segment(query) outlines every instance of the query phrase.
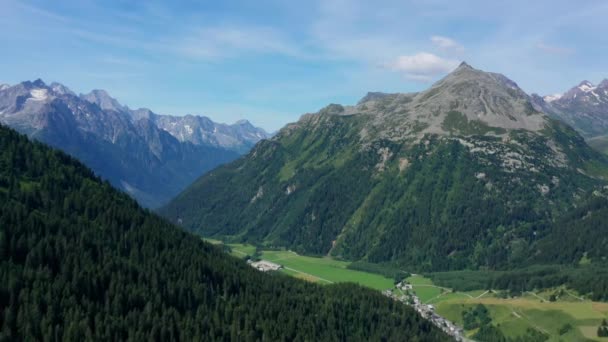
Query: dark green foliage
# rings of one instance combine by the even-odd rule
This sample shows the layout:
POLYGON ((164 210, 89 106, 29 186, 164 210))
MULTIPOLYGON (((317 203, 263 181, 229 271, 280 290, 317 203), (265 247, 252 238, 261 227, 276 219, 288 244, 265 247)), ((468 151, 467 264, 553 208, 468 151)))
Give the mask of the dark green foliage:
POLYGON ((457 111, 449 111, 447 114, 442 124, 442 128, 451 133, 465 135, 483 135, 489 132, 493 132, 497 134, 502 134, 507 133, 505 129, 489 126, 480 120, 473 120, 469 121, 465 115, 457 111))
POLYGON ((508 342, 508 341, 502 332, 496 327, 490 324, 487 324, 480 327, 478 331, 473 337, 474 341, 485 342, 508 342))
POLYGON ((525 335, 521 336, 518 337, 514 339, 510 339, 509 341, 518 342, 543 342, 548 340, 549 336, 546 334, 538 330, 530 328, 528 328, 525 335))
POLYGON ((606 319, 603 319, 602 324, 598 327, 597 336, 600 337, 608 337, 608 324, 606 321, 606 319))
POLYGON ((397 268, 385 265, 370 263, 362 261, 357 261, 349 264, 347 267, 349 269, 357 270, 365 272, 379 274, 384 276, 388 278, 392 278, 396 280, 396 281, 400 281, 410 276, 410 274, 397 268))
POLYGON ((534 258, 535 261, 546 263, 578 263, 581 259, 586 258, 593 260, 604 260, 608 255, 608 199, 601 197, 596 197, 591 199, 588 203, 570 212, 553 225, 552 230, 552 234, 548 235, 539 242, 537 248, 534 258))
POLYGON ((490 324, 491 320, 487 309, 483 304, 479 304, 473 308, 466 310, 462 312, 463 322, 463 328, 467 330, 472 330, 480 327, 486 325, 490 324))
POLYGON ((598 327, 597 336, 600 337, 608 337, 608 327, 603 326, 599 326, 601 327, 598 327))
POLYGON ((254 270, 243 262, 228 256, 220 249, 176 228, 162 219, 142 209, 131 199, 95 177, 91 171, 69 156, 28 139, 0 126, 0 341, 23 340, 119 340, 274 341, 367 340, 424 341, 447 340, 445 336, 411 309, 376 292, 351 284, 324 287, 279 275, 268 275, 254 270))
POLYGON ((438 285, 453 288, 459 291, 465 291, 477 289, 485 289, 508 290, 512 293, 520 293, 524 291, 531 291, 538 289, 555 287, 565 285, 596 301, 608 301, 608 265, 600 263, 583 266, 543 265, 537 265, 515 270, 503 271, 460 271, 442 272, 426 274, 438 285))
POLYGON ((560 327, 559 332, 558 330, 559 335, 563 335, 567 333, 573 329, 573 326, 569 323, 567 323, 560 327))

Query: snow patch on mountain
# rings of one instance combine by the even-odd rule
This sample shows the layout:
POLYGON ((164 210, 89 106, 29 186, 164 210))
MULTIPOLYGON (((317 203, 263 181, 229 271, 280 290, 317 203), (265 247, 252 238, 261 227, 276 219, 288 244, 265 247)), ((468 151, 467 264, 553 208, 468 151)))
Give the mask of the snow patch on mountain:
POLYGON ((555 94, 551 95, 548 95, 543 98, 545 102, 549 103, 560 99, 563 95, 564 94, 555 94))
POLYGON ((37 101, 43 101, 49 98, 47 89, 32 89, 30 92, 31 97, 30 100, 37 101))

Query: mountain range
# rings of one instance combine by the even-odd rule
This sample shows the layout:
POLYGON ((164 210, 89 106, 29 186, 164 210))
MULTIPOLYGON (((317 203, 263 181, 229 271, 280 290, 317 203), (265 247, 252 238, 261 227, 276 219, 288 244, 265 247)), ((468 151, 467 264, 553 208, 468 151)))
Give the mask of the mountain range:
POLYGON ((587 141, 589 145, 604 153, 608 153, 608 79, 605 79, 597 85, 585 80, 575 87, 562 94, 556 94, 542 97, 536 94, 531 95, 536 109, 543 111, 552 117, 561 120, 576 129, 587 141))
MULTIPOLYGON (((302 253, 332 256, 349 260, 396 264, 412 270, 427 271, 472 268, 498 269, 538 262, 548 253, 546 241, 554 241, 569 228, 555 229, 556 220, 592 199, 605 196, 608 183, 608 159, 589 147, 581 135, 541 107, 537 97, 526 94, 515 82, 500 74, 480 71, 463 62, 458 68, 426 90, 418 93, 370 93, 354 106, 330 105, 315 113, 303 115, 300 120, 283 128, 272 139, 259 142, 250 153, 203 176, 159 212, 192 232, 230 240, 251 242, 269 247, 286 247, 302 253)), ((575 251, 564 262, 575 262, 589 251, 583 240, 570 241, 575 251)), ((594 229, 594 238, 606 233, 605 226, 594 229)), ((602 253, 592 255, 596 262, 604 259, 602 253)))
POLYGON ((68 88, 58 83, 46 84, 41 80, 23 82, 14 86, 0 85, 0 122, 10 126, 27 135, 61 149, 80 159, 104 178, 125 191, 147 207, 157 207, 166 202, 205 172, 221 164, 234 160, 241 154, 247 152, 257 141, 270 137, 265 131, 243 120, 232 125, 218 124, 205 117, 191 115, 180 117, 156 114, 148 109, 132 109, 122 105, 103 90, 94 90, 87 94, 77 95, 68 88))
POLYGON ((586 138, 592 138, 608 134, 608 79, 604 79, 600 84, 595 85, 588 81, 582 81, 578 86, 574 87, 562 94, 556 94, 542 97, 536 94, 532 95, 533 100, 535 107, 553 117, 561 120, 573 127, 582 135, 586 138))

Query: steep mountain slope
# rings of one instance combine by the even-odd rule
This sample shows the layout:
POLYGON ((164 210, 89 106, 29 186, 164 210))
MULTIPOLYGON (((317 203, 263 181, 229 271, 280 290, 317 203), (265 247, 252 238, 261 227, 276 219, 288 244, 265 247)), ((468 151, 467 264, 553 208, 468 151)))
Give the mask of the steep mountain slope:
POLYGON ((92 172, 73 158, 35 142, 0 125, 0 341, 34 340, 60 340, 73 341, 96 340, 215 341, 239 340, 248 341, 352 341, 359 340, 414 341, 443 341, 449 338, 405 305, 391 300, 374 291, 350 284, 331 286, 321 286, 278 275, 265 275, 194 236, 184 232, 140 207, 131 199, 95 177, 92 172))
POLYGON ((314 114, 306 114, 296 123, 286 126, 273 139, 259 143, 247 156, 204 175, 162 210, 162 214, 192 231, 208 236, 220 236, 291 248, 304 253, 329 254, 346 259, 396 263, 414 270, 434 270, 484 267, 497 268, 520 264, 534 253, 535 241, 553 233, 549 226, 555 217, 575 207, 579 199, 586 198, 606 184, 608 163, 604 157, 587 146, 582 137, 569 127, 535 110, 530 98, 512 81, 501 75, 477 70, 465 63, 425 92, 409 94, 371 94, 354 106, 331 105, 314 114))
POLYGON ((574 128, 582 135, 586 138, 591 138, 608 135, 608 78, 596 86, 588 81, 582 81, 578 86, 574 87, 565 93, 542 97, 533 94, 533 100, 536 107, 553 117, 563 121, 574 128))
MULTIPOLYGON (((100 175, 132 195, 145 206, 156 207, 166 202, 203 173, 223 163, 233 160, 259 140, 266 137, 265 132, 250 125, 236 124, 232 126, 218 125, 225 128, 219 141, 185 139, 175 132, 191 127, 181 122, 188 119, 209 121, 209 136, 214 137, 213 131, 217 125, 208 119, 199 117, 177 118, 157 115, 145 109, 131 110, 101 90, 95 90, 88 94, 77 96, 65 86, 55 83, 48 86, 40 80, 33 82, 26 82, 0 90, 0 121, 32 137, 62 149, 83 161, 100 175), (158 124, 160 119, 173 119, 172 131, 158 124)), ((196 134, 205 134, 203 129, 198 129, 196 134)))

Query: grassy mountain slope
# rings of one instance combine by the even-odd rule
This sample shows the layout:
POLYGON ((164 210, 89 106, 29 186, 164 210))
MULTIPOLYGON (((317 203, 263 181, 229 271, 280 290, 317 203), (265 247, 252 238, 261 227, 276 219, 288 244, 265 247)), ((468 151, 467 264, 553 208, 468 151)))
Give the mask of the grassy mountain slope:
POLYGON ((203 340, 207 341, 224 340, 382 340, 436 341, 448 339, 428 322, 421 319, 412 309, 388 299, 376 292, 352 284, 323 287, 281 276, 270 276, 256 271, 242 262, 228 256, 224 252, 177 228, 138 206, 136 202, 95 177, 89 169, 65 154, 28 140, 10 129, 0 128, 0 340, 203 340))
POLYGON ((328 254, 347 259, 394 263, 421 271, 486 267, 497 268, 521 265, 532 257, 538 240, 553 234, 552 221, 606 184, 608 163, 604 157, 587 146, 581 136, 569 127, 535 111, 528 96, 504 76, 480 71, 464 65, 426 91, 418 94, 388 94, 372 96, 353 107, 331 105, 284 128, 274 139, 258 144, 250 154, 201 178, 163 209, 162 214, 192 231, 206 235, 292 248, 301 253, 328 254))

